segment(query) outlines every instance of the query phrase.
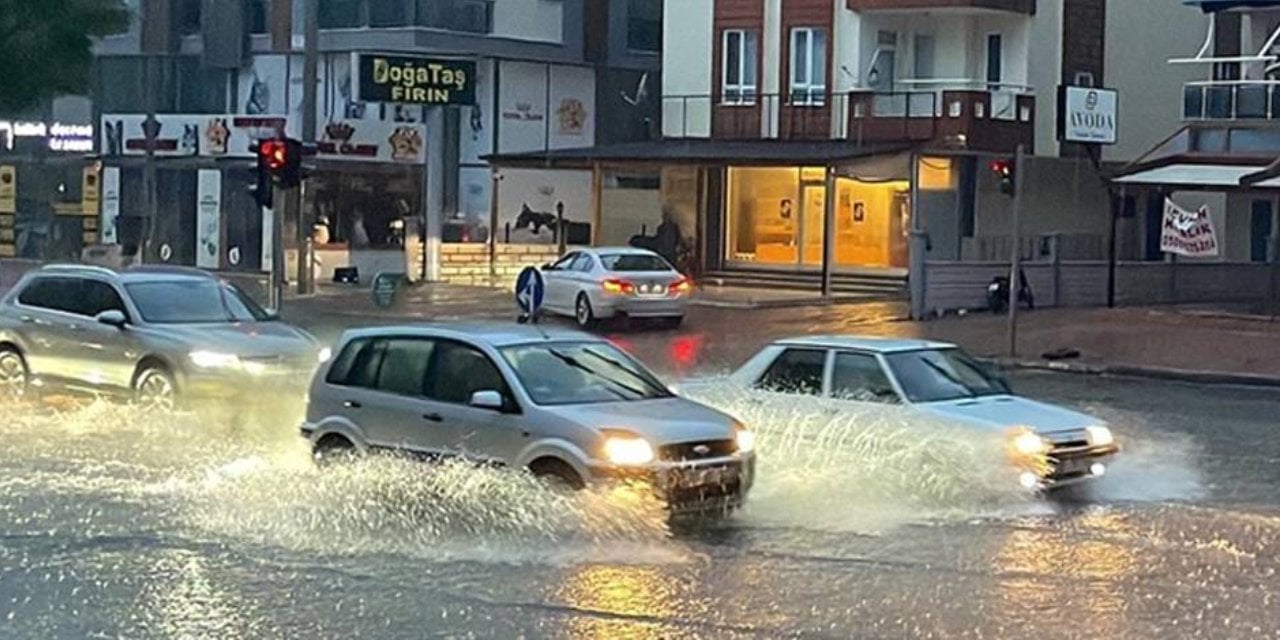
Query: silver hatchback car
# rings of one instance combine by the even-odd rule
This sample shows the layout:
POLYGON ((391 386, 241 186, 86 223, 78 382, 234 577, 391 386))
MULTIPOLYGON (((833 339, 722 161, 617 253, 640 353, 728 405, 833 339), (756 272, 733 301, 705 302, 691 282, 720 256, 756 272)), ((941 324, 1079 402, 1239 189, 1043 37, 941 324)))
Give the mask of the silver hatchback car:
POLYGON ((572 330, 513 325, 451 327, 418 325, 349 331, 341 338, 334 358, 315 375, 303 430, 319 460, 336 453, 394 450, 430 458, 460 458, 523 469, 577 488, 608 479, 628 478, 648 481, 674 511, 726 509, 741 505, 754 480, 754 434, 728 415, 675 395, 641 364, 602 339, 572 330))
POLYGON ((118 271, 93 266, 55 265, 31 271, 0 302, 0 395, 9 399, 20 398, 34 389, 58 388, 132 397, 145 407, 167 409, 182 399, 230 399, 267 388, 277 392, 295 388, 300 398, 310 374, 328 354, 315 339, 301 330, 274 319, 237 288, 201 270, 173 267, 140 267, 118 271))

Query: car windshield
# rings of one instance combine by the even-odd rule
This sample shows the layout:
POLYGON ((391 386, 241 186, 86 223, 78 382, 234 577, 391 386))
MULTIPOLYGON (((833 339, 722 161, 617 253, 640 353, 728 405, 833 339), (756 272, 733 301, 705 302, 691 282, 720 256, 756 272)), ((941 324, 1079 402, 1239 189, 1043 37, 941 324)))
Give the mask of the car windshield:
POLYGON ((671 392, 640 364, 626 354, 606 343, 556 343, 516 346, 503 349, 501 353, 515 371, 520 382, 535 403, 542 405, 564 405, 643 400, 672 397, 671 392))
POLYGON ((893 373, 909 400, 913 402, 933 402, 1010 393, 1010 389, 1004 381, 990 374, 985 368, 959 349, 931 349, 887 354, 886 358, 893 373))
POLYGON ((672 267, 661 256, 644 254, 601 254, 600 259, 605 269, 609 271, 620 272, 636 272, 673 271, 672 267))
POLYGON ((237 288, 232 285, 211 280, 184 279, 180 280, 132 283, 124 285, 145 322, 156 324, 186 324, 265 321, 271 317, 263 309, 237 288))

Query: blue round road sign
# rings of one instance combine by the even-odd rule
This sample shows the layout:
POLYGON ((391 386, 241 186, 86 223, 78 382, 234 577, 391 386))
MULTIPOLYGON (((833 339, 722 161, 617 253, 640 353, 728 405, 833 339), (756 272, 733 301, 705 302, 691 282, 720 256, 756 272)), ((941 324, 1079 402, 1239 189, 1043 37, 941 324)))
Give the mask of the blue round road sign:
POLYGON ((516 301, 521 311, 527 314, 534 314, 541 308, 544 300, 545 286, 543 276, 537 268, 527 267, 518 276, 515 288, 516 301))

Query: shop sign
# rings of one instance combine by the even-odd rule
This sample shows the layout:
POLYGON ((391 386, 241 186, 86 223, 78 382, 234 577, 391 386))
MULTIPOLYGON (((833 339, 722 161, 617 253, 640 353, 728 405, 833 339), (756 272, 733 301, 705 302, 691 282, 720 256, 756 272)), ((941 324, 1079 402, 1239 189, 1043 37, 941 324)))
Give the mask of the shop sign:
POLYGON ((12 214, 16 212, 16 168, 11 165, 0 166, 0 214, 12 214))
POLYGON ((92 124, 71 124, 58 122, 50 123, 31 121, 0 121, 0 147, 12 151, 18 138, 44 138, 47 146, 51 151, 88 153, 93 151, 95 138, 92 124))
POLYGON ((323 127, 321 138, 317 143, 317 157, 321 159, 334 159, 354 161, 369 161, 414 164, 422 164, 425 160, 425 145, 426 131, 424 125, 376 121, 342 120, 329 123, 323 127))
POLYGON ((222 185, 221 172, 215 169, 209 170, 198 170, 197 183, 197 217, 196 266, 205 269, 216 269, 220 266, 221 242, 221 191, 222 185))
POLYGON ((81 213, 85 216, 94 216, 98 215, 100 198, 98 166, 90 166, 84 168, 82 172, 82 183, 81 187, 82 199, 81 213))
POLYGON ((102 244, 117 244, 117 222, 120 212, 120 169, 116 167, 104 167, 101 179, 102 187, 102 198, 101 215, 99 224, 102 244))
POLYGON ((1059 87, 1058 136, 1061 141, 1073 143, 1114 145, 1117 141, 1118 95, 1115 90, 1072 86, 1059 87))
POLYGON ((249 147, 257 140, 288 132, 288 119, 282 116, 190 115, 158 115, 149 121, 143 114, 109 114, 102 117, 102 154, 108 156, 133 155, 145 155, 149 146, 157 156, 168 157, 187 156, 252 158, 253 154, 249 147))
POLYGON ((472 61, 430 58, 414 56, 371 54, 354 53, 359 100, 366 102, 401 103, 420 105, 475 105, 476 64, 472 61))
POLYGON ((1161 251, 1189 257, 1216 257, 1219 253, 1215 228, 1206 206, 1202 206, 1194 212, 1181 208, 1170 199, 1165 198, 1161 238, 1161 251))

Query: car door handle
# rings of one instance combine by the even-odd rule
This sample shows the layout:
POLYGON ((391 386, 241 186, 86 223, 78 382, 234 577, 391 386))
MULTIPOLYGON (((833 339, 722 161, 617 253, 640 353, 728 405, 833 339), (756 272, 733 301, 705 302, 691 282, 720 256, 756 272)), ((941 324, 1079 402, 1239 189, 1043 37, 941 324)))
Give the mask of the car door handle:
POLYGON ((440 414, 436 413, 423 414, 423 419, 432 422, 437 422, 435 423, 443 422, 443 418, 440 414))
POLYGON ((357 409, 362 408, 362 403, 352 400, 348 400, 343 402, 343 406, 347 408, 352 408, 357 409))
POLYGON ((30 324, 35 322, 35 320, 32 316, 20 316, 20 321, 23 323, 30 324))

